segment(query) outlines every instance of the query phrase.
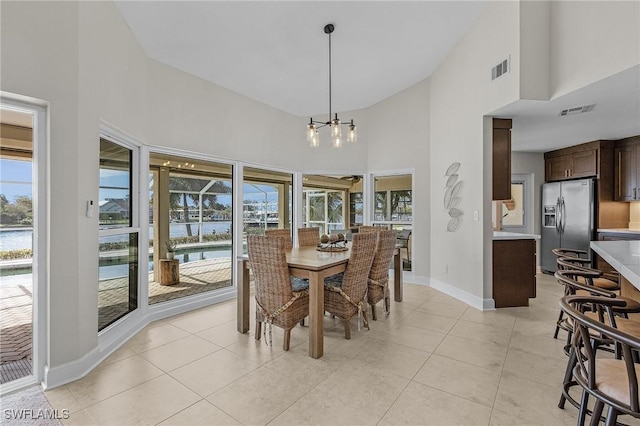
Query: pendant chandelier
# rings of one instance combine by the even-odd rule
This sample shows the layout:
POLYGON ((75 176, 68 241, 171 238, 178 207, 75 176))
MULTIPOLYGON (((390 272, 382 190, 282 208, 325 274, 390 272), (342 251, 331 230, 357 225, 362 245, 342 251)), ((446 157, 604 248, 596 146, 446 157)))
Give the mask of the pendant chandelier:
MULTIPOLYGON (((306 129, 307 139, 311 147, 319 147, 319 129, 328 126, 330 130, 330 137, 333 145, 336 149, 342 147, 342 132, 341 128, 342 124, 338 117, 337 112, 332 119, 332 102, 331 57, 331 35, 335 28, 333 24, 327 24, 324 28, 324 33, 329 35, 329 116, 328 114, 329 121, 324 122, 320 121, 315 121, 311 117, 306 129)), ((347 136, 347 142, 357 142, 357 129, 352 119, 349 123, 343 124, 348 127, 347 136)))

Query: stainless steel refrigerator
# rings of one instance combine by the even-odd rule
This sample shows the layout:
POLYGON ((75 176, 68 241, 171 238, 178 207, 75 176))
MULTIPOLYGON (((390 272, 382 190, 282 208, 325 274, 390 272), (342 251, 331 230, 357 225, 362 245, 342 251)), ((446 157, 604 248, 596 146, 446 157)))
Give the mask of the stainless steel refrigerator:
POLYGON ((566 248, 579 249, 591 254, 590 245, 594 235, 595 206, 594 197, 594 179, 582 179, 578 180, 546 183, 542 187, 542 198, 541 267, 544 271, 555 272, 557 268, 556 256, 550 251, 554 248, 566 248))

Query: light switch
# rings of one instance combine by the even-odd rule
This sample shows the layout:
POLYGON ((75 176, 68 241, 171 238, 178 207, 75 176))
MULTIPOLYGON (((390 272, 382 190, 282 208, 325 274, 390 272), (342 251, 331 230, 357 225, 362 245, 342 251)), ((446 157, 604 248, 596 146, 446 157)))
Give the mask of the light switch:
POLYGON ((473 217, 474 221, 478 221, 479 219, 479 211, 475 210, 473 213, 473 217))
POLYGON ((87 218, 91 218, 93 217, 94 209, 94 204, 93 200, 88 200, 86 204, 86 214, 87 218))

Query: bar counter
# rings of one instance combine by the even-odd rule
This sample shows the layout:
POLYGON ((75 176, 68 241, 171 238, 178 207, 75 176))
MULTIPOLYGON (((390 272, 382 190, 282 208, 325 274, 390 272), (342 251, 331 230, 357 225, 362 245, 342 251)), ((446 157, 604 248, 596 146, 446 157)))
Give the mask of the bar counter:
POLYGON ((589 244, 593 250, 616 270, 620 273, 621 294, 634 299, 640 301, 640 241, 636 240, 621 240, 619 241, 593 241, 589 244))

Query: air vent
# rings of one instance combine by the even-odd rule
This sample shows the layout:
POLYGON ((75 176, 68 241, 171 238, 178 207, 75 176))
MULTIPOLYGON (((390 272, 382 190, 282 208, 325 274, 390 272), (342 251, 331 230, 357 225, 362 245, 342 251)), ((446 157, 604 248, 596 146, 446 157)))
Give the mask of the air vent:
POLYGON ((569 108, 570 109, 565 109, 560 112, 560 116, 564 116, 577 114, 584 113, 592 111, 595 105, 596 104, 591 104, 591 105, 569 108))
POLYGON ((492 80, 494 80, 499 77, 505 74, 509 71, 509 60, 505 59, 497 65, 492 68, 492 80))

